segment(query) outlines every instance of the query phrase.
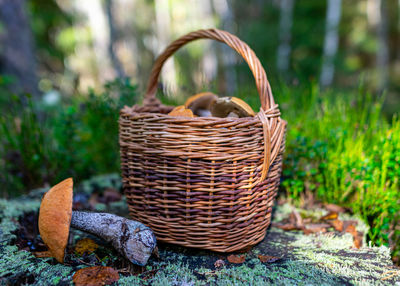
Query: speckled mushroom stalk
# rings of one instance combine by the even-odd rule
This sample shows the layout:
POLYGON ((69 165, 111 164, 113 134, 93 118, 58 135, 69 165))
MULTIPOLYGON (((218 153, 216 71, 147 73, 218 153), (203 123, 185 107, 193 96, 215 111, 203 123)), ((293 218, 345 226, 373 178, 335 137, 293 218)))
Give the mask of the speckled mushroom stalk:
POLYGON ((68 241, 70 226, 97 236, 112 244, 114 248, 133 263, 144 266, 153 252, 156 246, 156 239, 150 228, 139 222, 131 220, 111 214, 72 211, 73 191, 73 179, 69 178, 52 187, 43 197, 39 213, 39 231, 44 242, 48 247, 50 252, 60 263, 64 263, 65 251, 68 241))
POLYGON ((127 258, 133 263, 144 266, 151 255, 156 245, 156 239, 152 231, 147 227, 141 223, 111 214, 105 213, 95 213, 76 211, 72 212, 71 226, 77 229, 90 233, 99 237, 112 244, 115 249, 127 258))

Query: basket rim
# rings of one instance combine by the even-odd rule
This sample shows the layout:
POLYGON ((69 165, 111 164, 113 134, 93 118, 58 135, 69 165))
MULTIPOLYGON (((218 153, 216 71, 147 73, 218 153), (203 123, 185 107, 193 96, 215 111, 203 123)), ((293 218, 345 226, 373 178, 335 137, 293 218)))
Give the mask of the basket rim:
MULTIPOLYGON (((120 111, 120 115, 126 115, 136 117, 136 116, 145 117, 164 118, 169 119, 173 119, 176 123, 180 121, 184 122, 188 121, 197 122, 211 122, 215 123, 238 122, 247 122, 256 121, 261 122, 257 112, 254 116, 238 118, 232 117, 225 117, 225 118, 209 116, 205 117, 180 117, 164 113, 147 111, 136 111, 133 109, 138 108, 146 106, 137 104, 131 107, 125 105, 120 111)), ((281 114, 277 104, 274 107, 264 112, 265 116, 272 118, 276 118, 281 121, 287 124, 287 121, 281 118, 281 114), (275 110, 276 114, 272 114, 275 110)), ((173 107, 175 106, 163 105, 163 107, 173 107)))

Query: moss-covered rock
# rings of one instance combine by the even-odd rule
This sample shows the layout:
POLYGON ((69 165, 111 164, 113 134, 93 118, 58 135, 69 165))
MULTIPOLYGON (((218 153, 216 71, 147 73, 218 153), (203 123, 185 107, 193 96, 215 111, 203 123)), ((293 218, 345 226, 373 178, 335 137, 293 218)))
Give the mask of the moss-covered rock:
MULTIPOLYGON (((363 247, 359 249, 353 249, 353 239, 350 234, 330 232, 321 234, 306 235, 298 231, 289 232, 274 228, 270 228, 264 241, 246 253, 246 261, 241 264, 232 264, 227 261, 227 255, 206 251, 161 244, 159 248, 160 259, 151 258, 148 265, 143 269, 127 272, 128 267, 121 269, 121 277, 117 285, 264 285, 268 284, 285 285, 396 285, 400 285, 400 270, 393 266, 388 247, 363 247), (268 255, 280 258, 277 262, 263 263, 258 259, 259 255, 268 255), (223 261, 221 266, 217 268, 214 263, 218 260, 223 261)), ((52 258, 36 258, 30 251, 19 249, 15 244, 17 237, 15 233, 20 226, 19 219, 25 214, 38 211, 41 196, 45 190, 34 190, 29 195, 10 201, 0 200, 0 285, 17 284, 52 285, 72 285, 72 277, 77 269, 91 265, 128 265, 107 245, 103 245, 99 248, 103 255, 101 259, 94 258, 93 262, 88 258, 85 263, 79 264, 80 259, 69 252, 66 265, 57 264, 52 258)), ((121 189, 121 183, 117 175, 95 177, 75 188, 75 194, 87 199, 95 192, 107 188, 121 189)), ((127 214, 127 207, 125 201, 120 201, 96 206, 96 208, 122 215, 127 214)), ((273 221, 278 221, 286 217, 293 210, 290 205, 276 207, 273 221)), ((302 215, 319 217, 324 214, 324 210, 298 210, 302 215)), ((72 231, 70 244, 87 235, 78 231, 72 231)), ((356 229, 366 232, 367 228, 360 220, 356 229)))

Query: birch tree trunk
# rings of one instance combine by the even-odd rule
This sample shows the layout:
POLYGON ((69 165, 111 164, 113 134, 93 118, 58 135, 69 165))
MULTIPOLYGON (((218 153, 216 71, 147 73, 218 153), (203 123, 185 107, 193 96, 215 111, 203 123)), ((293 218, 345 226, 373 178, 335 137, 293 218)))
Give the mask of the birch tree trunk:
POLYGON ((334 72, 335 68, 334 64, 334 60, 337 52, 339 40, 338 35, 338 29, 340 21, 341 15, 341 0, 328 0, 326 22, 326 29, 324 43, 323 57, 323 61, 320 79, 320 86, 328 86, 332 84, 334 76, 334 72))
POLYGON ((37 85, 38 81, 36 73, 37 68, 34 49, 34 42, 27 14, 25 8, 26 0, 0 0, 0 20, 1 26, 0 33, 0 73, 15 77, 17 83, 11 88, 16 92, 27 92, 37 96, 39 94, 37 85))
POLYGON ((117 56, 115 52, 115 44, 117 40, 117 31, 116 31, 114 15, 113 10, 113 1, 111 0, 105 0, 105 11, 107 16, 107 20, 109 28, 108 54, 111 60, 111 62, 116 73, 119 78, 125 78, 126 76, 122 65, 117 56))
POLYGON ((109 36, 107 20, 105 16, 101 1, 99 0, 75 0, 74 5, 77 10, 82 12, 87 18, 87 24, 90 29, 93 42, 93 46, 89 48, 93 49, 95 66, 93 71, 95 79, 98 83, 102 83, 108 80, 112 80, 115 76, 108 53, 108 48, 110 39, 109 36))
MULTIPOLYGON (((156 29, 157 45, 155 49, 155 52, 157 55, 161 53, 171 41, 170 37, 171 33, 171 23, 169 11, 169 1, 165 0, 155 0, 154 3, 155 7, 156 25, 156 29)), ((163 81, 165 85, 164 91, 168 94, 174 94, 177 90, 177 86, 175 65, 172 57, 165 62, 162 70, 161 75, 163 81)))
MULTIPOLYGON (((218 66, 224 69, 223 72, 224 82, 225 84, 223 88, 221 88, 223 92, 227 93, 227 95, 232 95, 236 89, 237 76, 234 67, 236 59, 236 54, 231 48, 226 45, 217 45, 217 50, 218 58, 221 58, 222 63, 218 66)), ((213 0, 213 7, 216 14, 221 21, 221 26, 220 28, 229 32, 234 33, 233 14, 230 6, 227 0, 213 0)))
MULTIPOLYGON (((205 41, 205 46, 204 54, 202 60, 202 66, 204 78, 204 83, 208 83, 214 79, 217 74, 218 64, 218 60, 217 58, 215 41, 205 41)), ((213 19, 214 15, 212 9, 212 4, 210 0, 204 0, 202 1, 192 1, 194 5, 198 6, 198 12, 194 13, 200 18, 196 22, 207 24, 201 28, 207 28, 215 26, 213 19)))
POLYGON ((279 71, 285 75, 289 68, 291 49, 291 43, 290 45, 291 37, 291 31, 293 19, 294 0, 280 0, 280 12, 279 35, 279 43, 277 55, 277 67, 279 71))
MULTIPOLYGON (((397 21, 398 21, 397 26, 397 30, 399 33, 400 29, 400 0, 398 0, 397 11, 398 18, 397 21)), ((400 60, 400 49, 397 49, 397 59, 400 60)))
POLYGON ((378 43, 377 58, 378 80, 378 87, 381 91, 387 88, 389 75, 389 59, 388 36, 388 17, 387 4, 387 0, 380 0, 379 10, 380 12, 380 20, 378 23, 377 31, 378 35, 378 43))
MULTIPOLYGON (((387 18, 388 14, 387 9, 387 0, 368 0, 367 5, 367 16, 369 25, 376 31, 378 44, 376 54, 376 62, 378 82, 378 89, 381 90, 385 89, 387 87, 388 79, 388 63, 389 59, 388 42, 388 27, 387 18)), ((400 0, 399 3, 400 6, 400 0)))

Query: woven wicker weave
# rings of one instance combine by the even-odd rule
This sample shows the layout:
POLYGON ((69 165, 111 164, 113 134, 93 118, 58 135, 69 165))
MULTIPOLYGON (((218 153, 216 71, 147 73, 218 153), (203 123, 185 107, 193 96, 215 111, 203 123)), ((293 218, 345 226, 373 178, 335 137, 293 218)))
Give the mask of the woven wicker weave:
POLYGON ((264 70, 254 52, 243 42, 233 35, 217 29, 193 31, 169 45, 156 61, 151 74, 143 106, 125 107, 120 112, 120 141, 123 184, 131 216, 153 229, 159 241, 223 252, 231 252, 257 243, 263 239, 270 222, 272 205, 279 185, 285 139, 286 122, 281 119, 278 107, 274 102, 269 84, 264 70), (245 59, 254 75, 262 107, 255 117, 238 118, 194 117, 196 118, 174 117, 166 114, 173 108, 162 105, 155 96, 160 72, 164 63, 174 52, 187 43, 202 38, 212 39, 225 43, 235 50, 245 59))

